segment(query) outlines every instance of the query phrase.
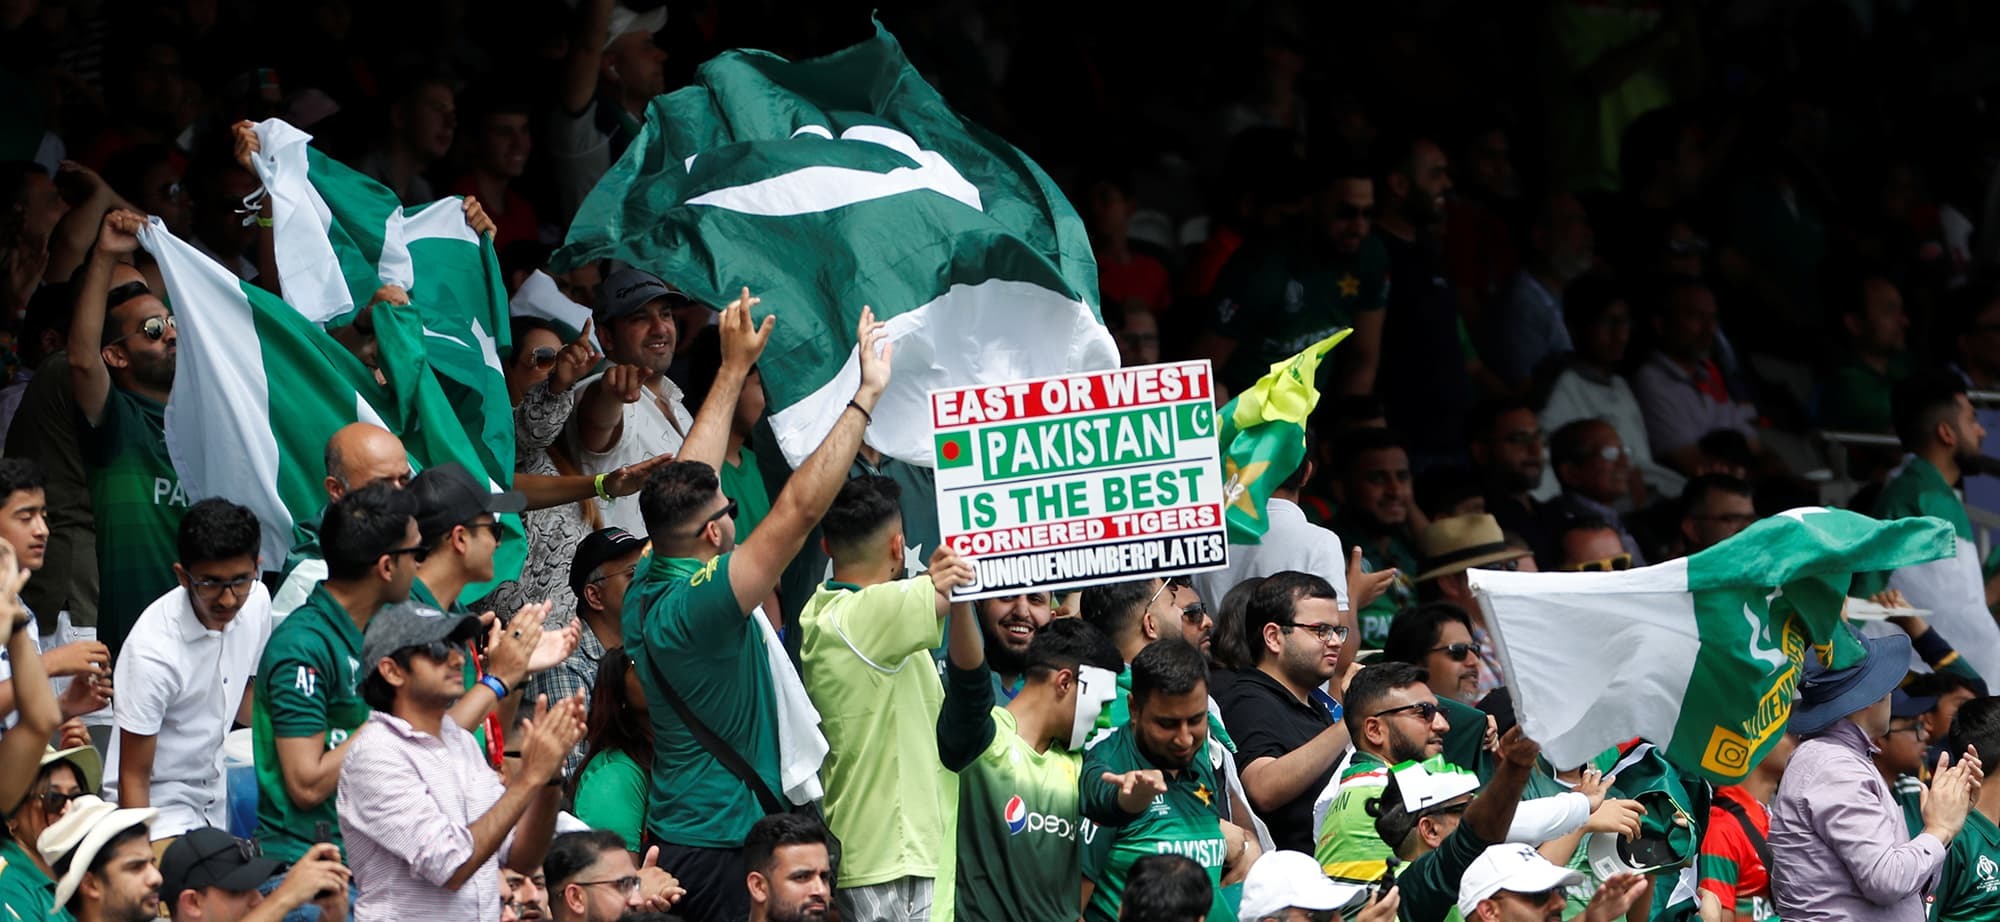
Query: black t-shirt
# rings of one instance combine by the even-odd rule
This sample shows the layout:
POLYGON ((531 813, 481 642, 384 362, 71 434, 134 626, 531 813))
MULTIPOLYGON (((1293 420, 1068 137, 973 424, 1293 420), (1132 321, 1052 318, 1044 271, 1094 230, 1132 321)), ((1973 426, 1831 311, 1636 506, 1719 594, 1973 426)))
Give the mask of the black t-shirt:
MULTIPOLYGON (((1237 746, 1237 761, 1240 769, 1263 757, 1282 758, 1304 745, 1333 723, 1332 716, 1319 704, 1302 703, 1274 679, 1257 669, 1238 673, 1235 681, 1214 692, 1225 725, 1237 746)), ((1312 808, 1316 798, 1331 779, 1337 766, 1337 759, 1324 765, 1299 796, 1275 810, 1260 811, 1278 848, 1313 853, 1312 808)))

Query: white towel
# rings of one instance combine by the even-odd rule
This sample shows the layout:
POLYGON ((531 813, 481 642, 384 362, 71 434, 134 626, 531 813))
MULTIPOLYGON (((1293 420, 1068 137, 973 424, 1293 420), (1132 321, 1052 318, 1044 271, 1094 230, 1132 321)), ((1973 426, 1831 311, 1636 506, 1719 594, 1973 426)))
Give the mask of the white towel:
POLYGON ((824 794, 817 773, 829 751, 829 746, 819 727, 821 720, 783 646, 760 606, 753 613, 752 619, 760 630, 769 662, 776 702, 782 794, 795 805, 804 805, 822 798, 824 794))
MULTIPOLYGON (((580 331, 592 315, 589 309, 572 301, 561 293, 553 278, 536 269, 509 300, 510 317, 534 317, 560 324, 580 331)), ((593 339, 600 341, 597 334, 593 329, 593 339)))

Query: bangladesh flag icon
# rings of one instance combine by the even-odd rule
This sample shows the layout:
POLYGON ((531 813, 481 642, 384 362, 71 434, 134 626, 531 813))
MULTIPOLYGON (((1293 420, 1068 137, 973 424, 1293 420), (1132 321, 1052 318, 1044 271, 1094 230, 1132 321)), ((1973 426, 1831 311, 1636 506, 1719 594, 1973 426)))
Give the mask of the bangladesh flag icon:
POLYGON ((948 432, 935 435, 936 465, 938 469, 951 469, 970 465, 972 461, 972 442, 969 431, 948 432))

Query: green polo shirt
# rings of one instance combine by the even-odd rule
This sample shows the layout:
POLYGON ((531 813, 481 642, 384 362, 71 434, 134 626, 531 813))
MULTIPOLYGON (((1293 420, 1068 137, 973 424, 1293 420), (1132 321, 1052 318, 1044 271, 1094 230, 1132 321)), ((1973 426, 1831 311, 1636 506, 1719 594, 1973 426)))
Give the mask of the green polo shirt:
POLYGON ((70 922, 73 917, 66 910, 55 905, 55 885, 39 868, 13 837, 0 838, 0 920, 7 922, 70 922))
POLYGON ((176 561, 178 526, 190 503, 169 456, 164 435, 164 405, 113 386, 108 393, 101 421, 80 427, 80 445, 88 474, 96 531, 99 574, 98 639, 109 647, 114 661, 141 611, 177 584, 173 566, 176 561))
POLYGON ((1819 418, 1822 427, 1867 432, 1888 432, 1892 425, 1891 394, 1896 386, 1911 375, 1913 367, 1909 354, 1899 353, 1890 357, 1885 370, 1879 372, 1856 357, 1850 358, 1835 368, 1825 384, 1819 400, 1819 418))
POLYGON ((1126 814, 1118 805, 1116 788, 1100 779, 1102 774, 1161 768, 1138 749, 1136 736, 1125 726, 1114 731, 1085 754, 1080 783, 1081 812, 1087 820, 1082 829, 1082 872, 1095 887, 1084 913, 1085 922, 1116 922, 1131 865, 1142 856, 1172 852, 1193 859, 1207 870, 1215 892, 1208 917, 1209 922, 1231 922, 1236 914, 1226 903, 1220 880, 1228 848, 1221 829, 1221 802, 1228 796, 1205 758, 1196 757, 1186 769, 1167 775, 1168 792, 1160 795, 1139 815, 1126 814))
POLYGON ((1368 813, 1367 803, 1382 796, 1389 780, 1389 767, 1383 760, 1370 753, 1357 750, 1341 777, 1335 798, 1329 806, 1317 831, 1315 843, 1315 856, 1327 876, 1343 883, 1366 885, 1381 878, 1394 851, 1375 830, 1375 818, 1368 813))
POLYGON ((1989 922, 2000 917, 2000 827, 1975 807, 1968 815, 1962 831, 1949 846, 1938 885, 1934 891, 1928 917, 1934 922, 1989 922))
POLYGON ((673 845, 713 848, 739 848, 763 810, 754 794, 695 739, 659 691, 670 685, 713 732, 735 748, 774 794, 781 791, 776 701, 763 636, 738 603, 728 579, 729 554, 704 562, 686 558, 648 557, 636 573, 626 598, 622 637, 649 701, 661 703, 648 709, 656 745, 645 826, 656 838, 673 845))
POLYGON ((1054 744, 1041 751, 1021 736, 1014 714, 997 702, 986 665, 962 671, 948 664, 946 696, 937 729, 939 755, 948 768, 959 763, 955 909, 958 922, 1075 922, 1080 904, 1079 785, 1082 755, 1054 744))
POLYGON ((347 612, 321 585, 315 588, 304 604, 274 629, 263 652, 256 675, 253 718, 253 748, 259 789, 257 838, 266 856, 286 863, 297 861, 315 843, 316 825, 325 822, 331 842, 341 843, 334 795, 309 808, 293 804, 284 784, 275 744, 279 738, 322 737, 328 750, 340 746, 371 712, 358 693, 363 635, 347 612))
POLYGON ((1388 255, 1379 238, 1369 235, 1355 254, 1346 256, 1289 239, 1245 246, 1225 265, 1216 282, 1217 303, 1212 327, 1219 333, 1239 342, 1222 374, 1232 388, 1242 389, 1269 371, 1269 366, 1292 356, 1343 327, 1351 327, 1360 314, 1385 308, 1390 284, 1388 255))

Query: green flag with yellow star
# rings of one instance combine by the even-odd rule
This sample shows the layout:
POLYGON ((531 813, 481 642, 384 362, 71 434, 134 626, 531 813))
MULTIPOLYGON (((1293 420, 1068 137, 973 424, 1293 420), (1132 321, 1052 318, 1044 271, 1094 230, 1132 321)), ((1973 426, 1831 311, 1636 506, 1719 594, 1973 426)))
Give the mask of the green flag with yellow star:
POLYGON ((1221 410, 1222 426, 1219 438, 1223 459, 1227 505, 1225 519, 1231 544, 1258 544, 1269 526, 1266 509, 1271 494, 1303 461, 1307 448, 1305 436, 1306 422, 1320 398, 1314 383, 1318 368, 1326 354, 1353 331, 1344 327, 1286 360, 1272 365, 1269 372, 1246 390, 1236 396, 1221 410))

